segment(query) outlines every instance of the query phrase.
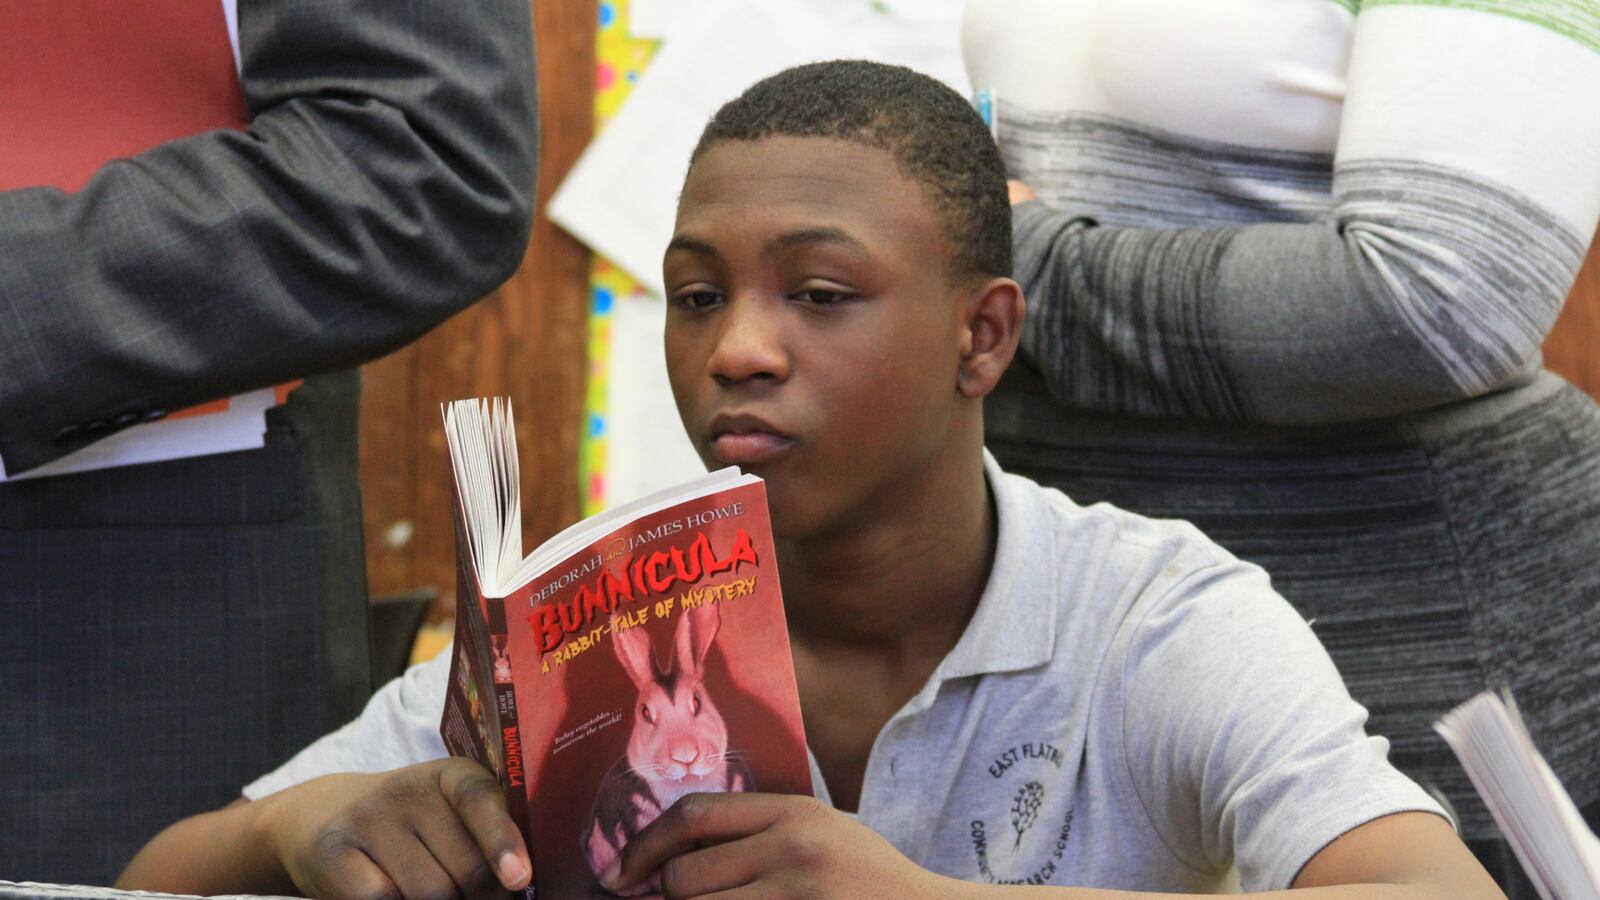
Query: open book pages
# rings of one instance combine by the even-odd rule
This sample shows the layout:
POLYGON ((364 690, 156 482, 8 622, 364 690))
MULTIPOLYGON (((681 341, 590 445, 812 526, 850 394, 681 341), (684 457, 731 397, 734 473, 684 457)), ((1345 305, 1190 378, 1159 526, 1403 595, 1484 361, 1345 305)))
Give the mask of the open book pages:
POLYGON ((520 476, 513 412, 508 398, 488 400, 465 400, 443 404, 444 427, 465 531, 464 539, 481 589, 490 596, 504 596, 497 586, 506 582, 521 558, 520 476))
POLYGON ((1479 694, 1444 716, 1435 726, 1455 753, 1512 846, 1531 881, 1546 900, 1600 900, 1600 839, 1588 829, 1572 800, 1534 746, 1509 692, 1479 694))
POLYGON ((513 415, 508 398, 458 400, 444 405, 445 430, 467 530, 466 536, 483 595, 501 599, 623 522, 638 519, 681 502, 760 480, 731 466, 642 497, 580 521, 548 539, 524 559, 522 555, 520 500, 520 480, 513 415))

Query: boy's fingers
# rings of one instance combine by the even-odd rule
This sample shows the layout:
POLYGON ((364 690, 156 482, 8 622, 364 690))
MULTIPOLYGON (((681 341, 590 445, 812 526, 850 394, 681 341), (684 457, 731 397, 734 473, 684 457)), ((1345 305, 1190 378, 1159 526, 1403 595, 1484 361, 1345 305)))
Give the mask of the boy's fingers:
POLYGON ((528 853, 519 830, 509 815, 501 786, 488 771, 476 763, 457 759, 442 767, 439 774, 441 792, 470 834, 482 856, 493 869, 501 885, 508 890, 519 890, 527 885, 531 877, 528 853))
POLYGON ((351 848, 340 855, 310 883, 299 885, 306 895, 327 898, 331 900, 403 900, 402 893, 377 863, 361 851, 351 848))
POLYGON ((685 796, 630 840, 619 857, 601 879, 610 889, 625 888, 645 879, 672 858, 703 844, 717 844, 760 833, 803 798, 751 793, 697 793, 685 796))
POLYGON ((699 897, 733 889, 753 883, 761 873, 776 848, 765 832, 742 839, 723 842, 677 854, 666 861, 660 866, 662 893, 669 897, 699 897))
POLYGON ((471 900, 504 900, 506 891, 484 853, 452 807, 440 796, 435 796, 434 802, 416 810, 411 819, 411 827, 426 848, 454 883, 462 896, 471 900))
POLYGON ((374 836, 367 849, 367 854, 387 876, 404 900, 451 900, 459 895, 455 882, 417 836, 409 830, 386 830, 383 834, 374 836))

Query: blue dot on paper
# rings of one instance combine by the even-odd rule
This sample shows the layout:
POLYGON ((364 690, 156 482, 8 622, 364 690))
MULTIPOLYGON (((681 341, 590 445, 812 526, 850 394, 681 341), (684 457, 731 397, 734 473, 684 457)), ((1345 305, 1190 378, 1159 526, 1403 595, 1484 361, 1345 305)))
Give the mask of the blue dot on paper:
POLYGON ((589 434, 591 438, 597 438, 603 435, 605 430, 605 421, 600 415, 590 414, 589 419, 589 434))
POLYGON ((631 83, 637 82, 638 78, 638 72, 634 71, 630 71, 627 75, 627 80, 631 83))
POLYGON ((600 287, 595 289, 594 294, 594 312, 599 315, 607 314, 611 312, 614 301, 613 293, 607 288, 600 287))
POLYGON ((610 3, 602 2, 599 6, 599 24, 601 28, 609 27, 615 20, 616 16, 614 6, 610 3))

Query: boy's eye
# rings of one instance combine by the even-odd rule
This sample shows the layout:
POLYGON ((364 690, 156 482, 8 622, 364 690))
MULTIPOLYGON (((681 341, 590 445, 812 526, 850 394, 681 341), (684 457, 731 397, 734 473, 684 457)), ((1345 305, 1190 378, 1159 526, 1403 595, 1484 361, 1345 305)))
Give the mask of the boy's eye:
POLYGON ((684 292, 676 295, 674 299, 677 305, 687 309, 703 309, 715 305, 721 301, 721 295, 714 291, 702 290, 684 292))
POLYGON ((838 304, 850 299, 850 295, 841 291, 824 288, 812 288, 801 291, 795 295, 795 298, 805 303, 817 306, 829 306, 838 304))

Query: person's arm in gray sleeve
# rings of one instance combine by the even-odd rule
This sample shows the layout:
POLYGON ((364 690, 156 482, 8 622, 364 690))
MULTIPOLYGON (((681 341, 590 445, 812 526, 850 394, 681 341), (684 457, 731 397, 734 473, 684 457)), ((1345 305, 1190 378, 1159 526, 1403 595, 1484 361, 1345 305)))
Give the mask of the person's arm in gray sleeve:
POLYGON ((76 427, 85 420, 126 422, 231 394, 365 361, 401 346, 502 283, 522 260, 532 219, 536 163, 536 100, 532 29, 528 0, 404 3, 387 0, 239 0, 242 81, 251 119, 249 130, 205 132, 105 166, 77 195, 47 188, 0 192, 0 457, 14 475, 86 444, 76 427))
POLYGON ((1042 371, 1054 395, 1071 405, 1121 412, 1289 423, 1329 422, 1413 411, 1486 392, 1533 362, 1574 279, 1584 247, 1564 231, 1538 229, 1508 218, 1504 235, 1455 233, 1448 222, 1430 235, 1425 210, 1403 226, 1404 210, 1381 218, 1370 212, 1343 222, 1170 229, 1102 228, 1031 202, 1014 208, 1017 273, 1030 305, 1022 348, 1042 371), (1524 255, 1516 261, 1499 256, 1511 246, 1524 255))
POLYGON ((1540 348, 1575 278, 1600 211, 1600 36, 1587 23, 1553 21, 1536 26, 1505 16, 1431 7, 1376 5, 1356 19, 1328 213, 1317 222, 1160 228, 1102 227, 1031 201, 1013 209, 1017 272, 1030 304, 1022 346, 1060 400, 1075 406, 1106 411, 1295 423, 1340 421, 1413 411, 1486 393, 1537 363, 1540 348))

